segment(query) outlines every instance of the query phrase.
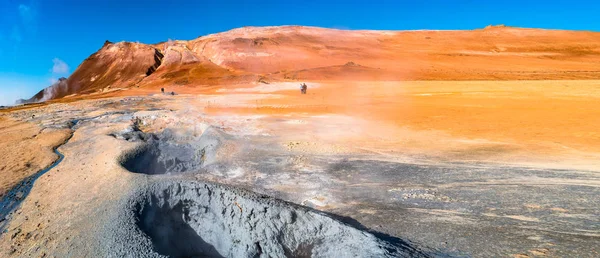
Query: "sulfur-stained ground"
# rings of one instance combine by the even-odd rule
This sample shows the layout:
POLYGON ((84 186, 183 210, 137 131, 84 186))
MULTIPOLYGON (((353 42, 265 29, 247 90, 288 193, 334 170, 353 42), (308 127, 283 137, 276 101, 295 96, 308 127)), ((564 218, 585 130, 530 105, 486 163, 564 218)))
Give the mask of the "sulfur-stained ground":
POLYGON ((155 182, 188 181, 211 182, 262 194, 335 215, 337 220, 404 240, 428 255, 507 256, 560 256, 597 257, 600 240, 599 186, 600 182, 598 155, 600 139, 596 129, 599 125, 600 84, 596 81, 432 82, 310 82, 307 96, 300 95, 295 83, 263 84, 225 87, 203 91, 174 88, 181 95, 169 96, 125 91, 111 98, 48 104, 1 113, 2 129, 3 172, 20 176, 1 177, 6 188, 54 161, 52 149, 74 135, 57 150, 65 156, 63 161, 38 179, 20 206, 7 217, 5 231, 0 237, 2 256, 52 255, 57 256, 99 256, 116 255, 115 243, 119 243, 134 256, 151 256, 154 247, 131 218, 130 201, 155 182), (187 144, 209 131, 216 132, 215 148, 201 153, 202 169, 167 175, 151 175, 132 173, 122 166, 122 159, 146 141, 131 129, 133 125, 143 134, 171 132, 173 148, 187 144), (27 157, 31 157, 33 166, 27 171, 27 157))

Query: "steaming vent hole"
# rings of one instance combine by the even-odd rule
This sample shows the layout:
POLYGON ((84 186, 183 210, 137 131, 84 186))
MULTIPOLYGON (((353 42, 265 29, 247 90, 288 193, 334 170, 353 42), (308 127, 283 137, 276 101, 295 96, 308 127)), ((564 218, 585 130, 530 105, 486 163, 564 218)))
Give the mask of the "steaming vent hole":
POLYGON ((152 243, 154 252, 171 257, 334 257, 425 257, 428 256, 403 240, 391 237, 386 238, 365 230, 345 224, 326 214, 300 206, 235 188, 195 181, 163 182, 149 186, 148 191, 138 198, 134 210, 136 225, 152 243))
POLYGON ((171 131, 166 130, 162 133, 145 137, 145 143, 131 152, 123 156, 120 163, 123 167, 131 172, 147 174, 151 175, 181 173, 191 171, 199 171, 206 163, 214 158, 214 154, 219 143, 217 138, 209 134, 204 134, 197 139, 187 139, 183 140, 175 136, 171 131))

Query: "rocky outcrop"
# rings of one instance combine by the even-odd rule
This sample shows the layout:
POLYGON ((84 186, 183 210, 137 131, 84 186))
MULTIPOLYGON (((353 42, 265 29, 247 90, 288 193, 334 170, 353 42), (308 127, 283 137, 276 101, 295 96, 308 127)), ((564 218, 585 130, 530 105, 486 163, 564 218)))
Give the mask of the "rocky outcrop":
POLYGON ((155 72, 162 63, 164 56, 158 49, 155 49, 154 59, 155 63, 147 69, 146 76, 148 76, 155 72))
POLYGON ((101 49, 84 60, 68 79, 61 79, 56 83, 42 90, 28 101, 37 102, 60 98, 73 94, 92 93, 103 89, 107 87, 116 88, 125 88, 133 86, 143 78, 150 69, 149 67, 154 67, 160 59, 155 48, 145 44, 125 42, 113 43, 106 41, 103 45, 101 49))

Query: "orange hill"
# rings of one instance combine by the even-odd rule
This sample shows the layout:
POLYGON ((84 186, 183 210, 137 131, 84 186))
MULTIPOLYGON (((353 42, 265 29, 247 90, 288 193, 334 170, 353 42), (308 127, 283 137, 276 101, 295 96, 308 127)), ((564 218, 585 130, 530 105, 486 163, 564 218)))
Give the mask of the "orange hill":
POLYGON ((484 29, 469 31, 354 31, 295 26, 275 27, 246 27, 201 37, 188 41, 170 41, 152 45, 126 42, 112 43, 107 41, 100 50, 88 57, 68 79, 60 81, 36 94, 30 101, 36 101, 60 98, 74 93, 83 94, 118 88, 143 87, 154 88, 172 84, 192 86, 200 86, 254 82, 265 79, 270 80, 527 80, 550 79, 600 79, 600 33, 594 32, 528 29, 499 26, 489 26, 484 29))

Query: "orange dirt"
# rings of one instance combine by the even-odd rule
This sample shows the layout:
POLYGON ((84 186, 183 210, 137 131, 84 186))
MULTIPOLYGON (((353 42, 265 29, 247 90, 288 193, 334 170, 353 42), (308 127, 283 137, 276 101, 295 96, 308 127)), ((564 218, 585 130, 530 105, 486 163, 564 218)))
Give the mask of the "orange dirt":
MULTIPOLYGON (((215 105, 206 109, 210 112, 231 112, 235 113, 281 115, 290 114, 342 114, 361 118, 369 122, 360 125, 364 131, 376 131, 391 144, 387 148, 409 152, 417 148, 422 154, 441 150, 444 157, 454 160, 493 160, 501 156, 500 161, 517 162, 535 161, 552 163, 597 164, 596 160, 600 155, 600 134, 596 131, 600 124, 600 89, 600 81, 511 81, 499 82, 485 81, 451 82, 437 81, 433 82, 414 81, 410 82, 327 82, 314 89, 309 88, 308 95, 300 95, 298 91, 277 92, 284 97, 257 100, 246 107, 230 107, 226 105, 215 105), (405 130, 394 130, 389 128, 401 129, 405 128, 419 132, 436 132, 434 138, 425 139, 406 134, 405 130), (446 138, 455 139, 465 143, 449 146, 446 138)), ((371 140, 366 137, 354 139, 354 145, 371 140)))
POLYGON ((148 45, 136 43, 108 43, 84 62, 68 80, 69 85, 77 81, 77 87, 62 91, 60 96, 71 95, 50 102, 68 102, 84 99, 159 93, 161 88, 181 94, 244 94, 243 92, 225 91, 286 82, 318 82, 322 87, 308 89, 309 95, 298 95, 299 90, 275 92, 278 98, 259 98, 242 106, 213 105, 206 108, 207 112, 227 112, 276 115, 300 113, 309 114, 342 114, 367 120, 362 126, 378 132, 388 140, 392 148, 428 153, 437 152, 449 159, 465 159, 488 160, 501 156, 503 161, 538 161, 533 156, 540 158, 540 162, 594 163, 600 151, 600 136, 597 132, 600 122, 600 86, 600 33, 590 32, 491 27, 472 31, 348 31, 309 27, 286 26, 282 27, 248 27, 202 37, 188 41, 177 41, 148 45), (404 135, 406 129, 421 132, 435 132, 436 136, 417 138, 404 135), (147 67, 156 65, 156 50, 165 55, 152 75, 146 76, 147 67), (453 139, 464 144, 436 141, 437 137, 453 139))
POLYGON ((43 129, 32 123, 18 122, 6 117, 0 117, 0 134, 2 138, 2 143, 0 146, 0 156, 3 160, 0 164, 0 174, 3 178, 0 182, 0 196, 2 196, 9 190, 22 180, 51 165, 59 157, 53 152, 53 148, 66 140, 70 133, 69 129, 43 129))
POLYGON ((34 96, 31 101, 52 99, 77 94, 113 91, 125 88, 146 88, 155 89, 167 86, 183 86, 202 87, 214 85, 249 83, 261 80, 273 81, 288 80, 355 80, 368 81, 395 80, 513 80, 600 79, 600 33, 592 32, 530 29, 503 27, 487 27, 481 30, 465 31, 350 31, 298 26, 283 26, 279 27, 247 27, 201 37, 187 41, 179 40, 151 45, 131 42, 106 43, 79 66, 69 78, 34 96))

